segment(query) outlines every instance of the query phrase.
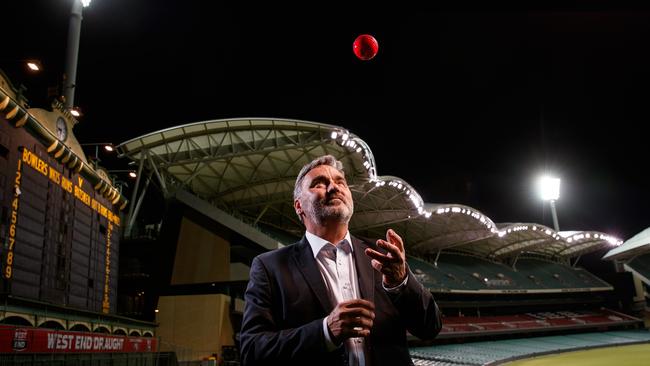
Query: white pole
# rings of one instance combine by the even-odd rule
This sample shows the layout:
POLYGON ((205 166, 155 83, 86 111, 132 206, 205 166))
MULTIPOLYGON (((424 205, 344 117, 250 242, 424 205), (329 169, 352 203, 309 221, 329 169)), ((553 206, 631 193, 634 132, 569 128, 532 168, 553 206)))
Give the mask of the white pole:
POLYGON ((550 200, 550 202, 552 217, 555 231, 558 232, 560 231, 559 226, 558 219, 557 215, 556 210, 555 200, 550 200))
POLYGON ((80 0, 73 0, 69 27, 64 80, 63 91, 65 99, 64 102, 65 107, 69 110, 73 108, 74 102, 76 77, 78 58, 82 16, 82 4, 80 0))

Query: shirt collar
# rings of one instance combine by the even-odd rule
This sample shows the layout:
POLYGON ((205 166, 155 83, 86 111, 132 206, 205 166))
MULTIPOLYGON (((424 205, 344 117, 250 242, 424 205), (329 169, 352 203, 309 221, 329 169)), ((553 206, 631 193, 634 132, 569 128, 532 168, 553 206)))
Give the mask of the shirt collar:
MULTIPOLYGON (((318 254, 324 245, 332 244, 326 240, 319 237, 313 234, 306 230, 305 235, 310 245, 314 258, 316 258, 318 254)), ((347 239, 350 244, 351 252, 353 249, 350 232, 348 231, 343 239, 347 239)))

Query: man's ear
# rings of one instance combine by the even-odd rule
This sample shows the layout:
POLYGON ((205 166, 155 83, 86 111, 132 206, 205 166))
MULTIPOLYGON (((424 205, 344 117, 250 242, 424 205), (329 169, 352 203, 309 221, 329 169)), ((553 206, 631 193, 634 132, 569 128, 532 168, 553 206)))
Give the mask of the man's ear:
POLYGON ((303 212, 302 207, 301 209, 301 204, 299 200, 300 199, 295 199, 294 202, 294 208, 297 215, 300 216, 303 212))

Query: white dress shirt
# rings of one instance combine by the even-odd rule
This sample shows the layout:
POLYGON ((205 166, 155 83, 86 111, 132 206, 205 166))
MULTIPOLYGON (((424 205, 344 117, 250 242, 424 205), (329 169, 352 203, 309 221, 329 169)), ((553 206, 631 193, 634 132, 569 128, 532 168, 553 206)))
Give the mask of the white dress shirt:
MULTIPOLYGON (((351 243, 351 238, 348 231, 343 242, 346 241, 349 249, 345 250, 342 246, 336 246, 335 256, 332 248, 333 244, 313 234, 306 232, 306 237, 310 245, 321 274, 327 289, 330 300, 334 305, 344 301, 360 298, 360 293, 353 253, 354 248, 351 243)), ((363 349, 363 345, 364 339, 360 337, 347 339, 344 343, 349 354, 349 362, 350 366, 365 366, 365 355, 363 349)), ((330 337, 326 317, 323 321, 323 330, 327 344, 327 348, 331 351, 337 348, 330 337)))
MULTIPOLYGON (((347 232, 345 238, 340 244, 346 241, 349 249, 345 251, 343 246, 335 245, 307 231, 305 235, 309 243, 327 289, 330 300, 334 305, 347 300, 361 298, 353 253, 354 248, 352 244, 350 233, 347 232), (336 246, 335 256, 332 248, 325 246, 336 246)), ((346 339, 345 344, 349 354, 349 366, 365 366, 364 337, 346 339)), ((333 352, 337 347, 330 338, 327 322, 327 316, 323 321, 323 330, 328 350, 333 352)), ((382 283, 384 290, 390 293, 399 293, 407 285, 408 275, 403 282, 394 287, 388 288, 382 283)))

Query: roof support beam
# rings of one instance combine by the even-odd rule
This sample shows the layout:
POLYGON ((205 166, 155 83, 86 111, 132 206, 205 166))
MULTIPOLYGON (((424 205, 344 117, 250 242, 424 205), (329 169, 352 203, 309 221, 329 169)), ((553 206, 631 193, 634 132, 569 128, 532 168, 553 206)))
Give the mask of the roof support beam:
POLYGON ((127 219, 127 226, 125 229, 125 234, 130 234, 131 227, 128 223, 132 221, 131 219, 134 215, 134 207, 133 202, 136 202, 137 195, 142 175, 143 168, 145 159, 147 159, 146 154, 141 154, 140 157, 138 169, 137 173, 137 177, 134 189, 132 193, 132 196, 130 201, 131 203, 128 214, 127 219))

